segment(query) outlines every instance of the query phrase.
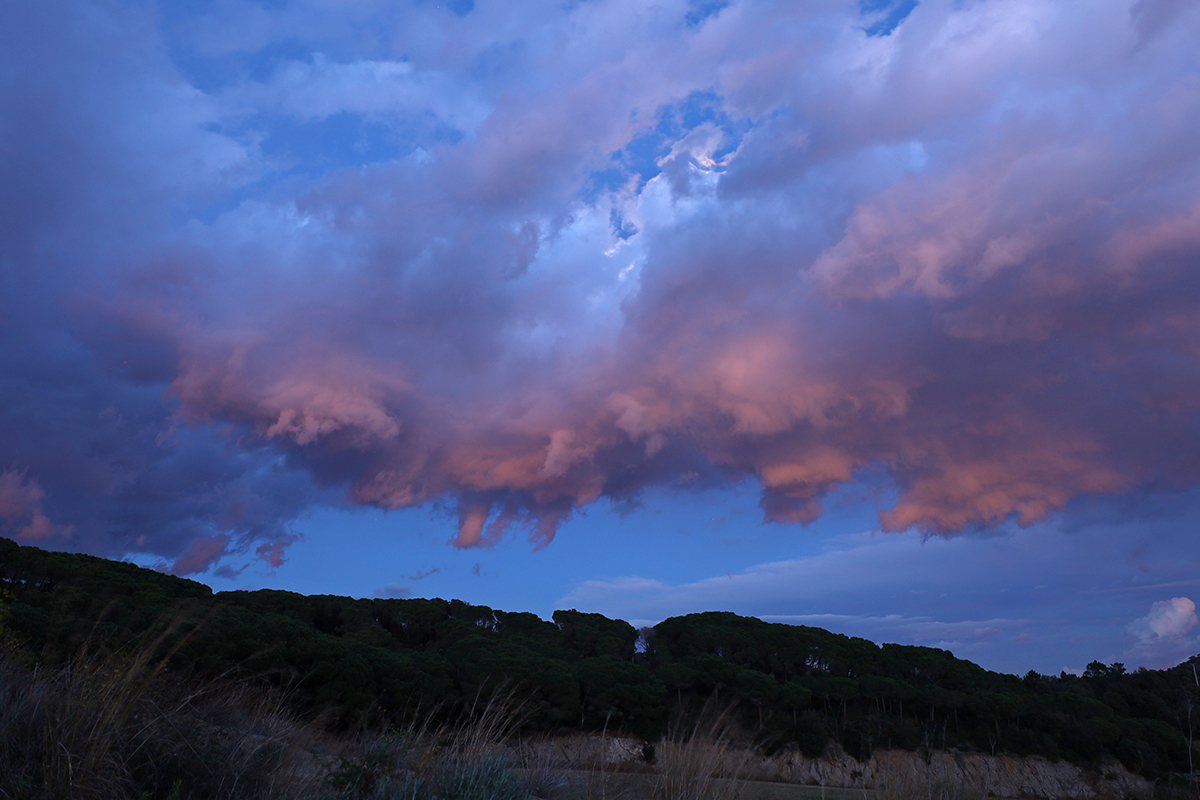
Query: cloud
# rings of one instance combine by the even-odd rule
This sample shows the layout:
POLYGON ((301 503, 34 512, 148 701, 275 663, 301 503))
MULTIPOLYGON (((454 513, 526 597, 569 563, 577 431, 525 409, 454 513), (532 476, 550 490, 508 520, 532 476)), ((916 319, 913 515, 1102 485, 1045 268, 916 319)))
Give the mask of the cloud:
POLYGON ((1171 666, 1194 654, 1200 646, 1200 640, 1189 635, 1198 623, 1195 603, 1187 597, 1178 597, 1163 601, 1156 601, 1151 605, 1149 613, 1133 621, 1126 628, 1134 642, 1129 654, 1152 666, 1171 666))
POLYGON ((435 72, 416 70, 411 61, 360 59, 340 64, 319 53, 313 53, 310 59, 290 61, 279 65, 267 82, 245 82, 226 91, 225 102, 249 115, 261 115, 266 112, 306 118, 325 118, 342 112, 370 116, 428 117, 468 133, 487 117, 487 109, 474 97, 476 90, 468 84, 458 84, 449 76, 435 72))
POLYGON ((286 549, 302 538, 299 534, 288 533, 279 536, 272 541, 265 542, 259 545, 255 550, 257 557, 265 562, 273 569, 279 569, 286 561, 286 549))
POLYGON ((412 591, 411 587, 403 584, 395 583, 389 583, 382 587, 376 589, 373 593, 373 597, 380 598, 405 598, 410 596, 412 591))
POLYGON ((414 575, 404 578, 410 582, 414 582, 422 580, 435 574, 441 573, 441 568, 435 567, 427 570, 418 570, 414 575))
POLYGON ((55 525, 44 513, 42 504, 46 494, 36 480, 28 479, 23 472, 8 470, 0 474, 0 521, 20 538, 28 540, 37 540, 55 537, 65 537, 71 533, 72 527, 55 525))
POLYGON ((1105 2, 1086 10, 1044 0, 919 4, 897 25, 873 30, 887 8, 838 2, 782 6, 742 0, 704 18, 684 0, 631 12, 622 1, 542 5, 537 27, 501 3, 454 16, 434 7, 360 3, 343 18, 319 7, 165 9, 161 23, 140 4, 63 0, 5 11, 0 60, 29 78, 0 87, 0 113, 23 124, 5 132, 0 249, 6 287, 0 302, 0 462, 28 467, 14 492, 40 486, 39 508, 91 552, 150 552, 190 571, 251 550, 277 567, 310 505, 346 503, 395 508, 443 503, 457 514, 457 547, 489 546, 520 530, 542 547, 563 521, 599 499, 628 503, 652 486, 760 484, 766 521, 808 524, 822 516, 830 492, 874 474, 890 483, 881 528, 946 534, 1042 520, 1086 498, 1190 489, 1199 482, 1200 302, 1193 266, 1200 255, 1200 108, 1190 56, 1197 16, 1175 2, 1105 2))
POLYGON ((1143 642, 1147 642, 1165 639, 1179 639, 1191 631, 1198 623, 1195 603, 1187 597, 1177 597, 1167 601, 1158 601, 1151 606, 1151 610, 1146 616, 1136 620, 1128 626, 1129 632, 1143 642))
POLYGON ((1131 22, 1137 34, 1137 45, 1141 47, 1165 29, 1183 14, 1195 10, 1182 0, 1137 0, 1130 9, 1131 22))
POLYGON ((222 535, 219 535, 204 539, 193 539, 185 552, 179 556, 169 570, 174 575, 185 576, 208 571, 225 552, 229 544, 229 537, 222 535))

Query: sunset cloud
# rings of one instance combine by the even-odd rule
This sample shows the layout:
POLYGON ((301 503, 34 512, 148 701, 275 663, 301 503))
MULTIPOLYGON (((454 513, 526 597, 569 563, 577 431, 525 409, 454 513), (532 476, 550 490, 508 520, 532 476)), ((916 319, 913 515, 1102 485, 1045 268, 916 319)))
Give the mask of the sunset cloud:
POLYGON ((460 15, 433 4, 360 3, 344 16, 310 4, 220 4, 207 11, 104 0, 61 0, 0 11, 0 59, 16 77, 0 86, 6 158, 1 184, 0 463, 23 466, 0 477, 0 520, 26 539, 72 534, 86 550, 159 556, 184 575, 250 552, 277 569, 306 510, 319 504, 449 508, 455 547, 489 547, 518 530, 543 547, 570 516, 603 499, 627 504, 655 486, 703 489, 757 483, 765 521, 804 525, 821 518, 829 492, 871 476, 888 486, 879 527, 944 535, 1046 519, 1082 498, 1187 490, 1200 480, 1200 154, 1195 7, 1183 3, 1117 0, 1079 7, 1043 0, 904 4, 865 16, 856 3, 775 4, 742 0, 701 15, 691 3, 480 4, 460 15))
POLYGON ((70 526, 59 526, 52 523, 43 510, 44 491, 36 481, 28 478, 24 473, 12 469, 0 474, 0 523, 4 524, 6 532, 25 540, 37 540, 46 538, 67 536, 71 531, 70 526))

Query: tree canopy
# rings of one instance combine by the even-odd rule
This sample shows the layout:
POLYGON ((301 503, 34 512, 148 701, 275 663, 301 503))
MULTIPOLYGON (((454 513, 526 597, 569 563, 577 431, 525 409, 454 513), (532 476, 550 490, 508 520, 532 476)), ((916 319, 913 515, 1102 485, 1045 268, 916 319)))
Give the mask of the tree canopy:
POLYGON ((282 685, 299 711, 344 727, 365 722, 401 724, 422 713, 458 714, 476 698, 501 687, 526 701, 527 725, 536 730, 618 730, 654 741, 672 718, 692 716, 713 699, 732 704, 745 731, 769 752, 789 745, 816 756, 834 741, 861 759, 877 748, 952 749, 1043 755, 1088 765, 1110 756, 1149 778, 1187 769, 1193 707, 1200 701, 1193 659, 1172 669, 1127 671, 1123 664, 1090 663, 1083 675, 1009 675, 986 670, 943 649, 871 642, 817 628, 779 624, 719 611, 675 617, 639 632, 626 622, 575 610, 557 610, 552 620, 444 599, 364 599, 273 590, 214 592, 202 584, 128 564, 81 555, 49 552, 0 539, 0 632, 46 662, 65 661, 84 647, 121 647, 182 621, 173 667, 207 676, 238 671, 282 685))

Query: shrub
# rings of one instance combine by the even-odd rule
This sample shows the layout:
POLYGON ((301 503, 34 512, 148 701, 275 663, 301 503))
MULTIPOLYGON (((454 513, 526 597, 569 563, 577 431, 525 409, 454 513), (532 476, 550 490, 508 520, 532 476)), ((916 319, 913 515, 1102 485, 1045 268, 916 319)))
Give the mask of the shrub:
POLYGON ((464 722, 454 725, 432 726, 432 714, 414 730, 387 733, 364 741, 344 754, 327 782, 324 800, 525 800, 531 792, 514 774, 499 751, 500 745, 520 723, 522 704, 513 704, 512 693, 496 693, 485 703, 475 702, 464 722))
POLYGON ((522 782, 515 777, 500 754, 487 754, 470 758, 451 758, 442 763, 432 776, 427 778, 415 777, 406 782, 401 792, 392 796, 399 800, 502 800, 526 800, 528 792, 522 782))

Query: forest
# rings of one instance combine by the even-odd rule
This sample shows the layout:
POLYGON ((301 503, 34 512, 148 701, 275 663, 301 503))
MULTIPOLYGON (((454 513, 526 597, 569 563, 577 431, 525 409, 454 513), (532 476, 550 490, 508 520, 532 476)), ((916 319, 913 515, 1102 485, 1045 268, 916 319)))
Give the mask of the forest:
POLYGON ((60 665, 91 649, 120 650, 156 635, 169 656, 170 671, 198 678, 236 673, 280 687, 294 712, 334 729, 401 726, 422 715, 455 716, 479 696, 504 687, 524 700, 523 726, 540 733, 605 730, 656 742, 672 721, 694 716, 715 699, 733 708, 742 731, 767 755, 789 746, 816 757, 834 742, 861 760, 877 749, 1033 754, 1087 765, 1110 757, 1149 779, 1189 771, 1194 712, 1200 702, 1195 657, 1169 670, 1126 670, 1123 665, 1092 662, 1083 675, 997 674, 937 648, 873 643, 818 628, 772 623, 720 611, 673 617, 645 630, 596 614, 560 609, 549 622, 534 615, 439 599, 366 599, 265 590, 214 593, 203 584, 132 565, 89 556, 47 551, 0 539, 0 637, 40 665, 60 665))

